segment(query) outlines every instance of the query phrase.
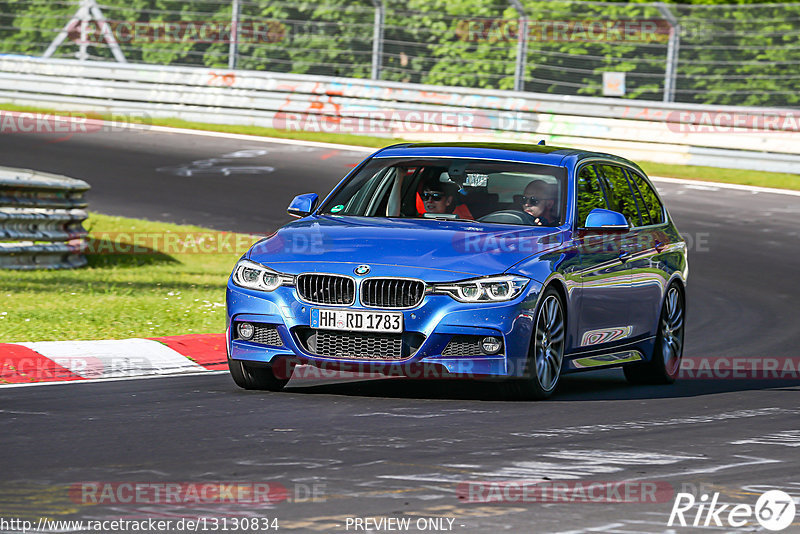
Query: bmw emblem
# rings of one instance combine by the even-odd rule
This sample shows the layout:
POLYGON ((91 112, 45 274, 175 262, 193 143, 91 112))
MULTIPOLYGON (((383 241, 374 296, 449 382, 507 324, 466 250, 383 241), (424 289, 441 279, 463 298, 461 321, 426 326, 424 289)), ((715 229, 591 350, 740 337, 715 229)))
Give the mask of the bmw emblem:
POLYGON ((354 269, 354 274, 362 276, 368 274, 371 270, 369 265, 359 265, 358 267, 354 269))

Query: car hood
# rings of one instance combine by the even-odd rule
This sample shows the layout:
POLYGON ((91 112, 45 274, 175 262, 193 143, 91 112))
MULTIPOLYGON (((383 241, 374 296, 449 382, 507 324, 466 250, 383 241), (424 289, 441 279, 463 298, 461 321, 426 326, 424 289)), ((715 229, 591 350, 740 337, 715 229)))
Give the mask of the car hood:
POLYGON ((562 233, 558 228, 532 227, 423 219, 397 219, 342 216, 318 216, 294 221, 253 246, 248 253, 248 258, 285 273, 296 274, 303 272, 326 272, 352 275, 355 267, 362 264, 370 265, 370 276, 393 276, 419 278, 430 281, 441 281, 500 273, 526 258, 556 247, 561 243, 562 233))

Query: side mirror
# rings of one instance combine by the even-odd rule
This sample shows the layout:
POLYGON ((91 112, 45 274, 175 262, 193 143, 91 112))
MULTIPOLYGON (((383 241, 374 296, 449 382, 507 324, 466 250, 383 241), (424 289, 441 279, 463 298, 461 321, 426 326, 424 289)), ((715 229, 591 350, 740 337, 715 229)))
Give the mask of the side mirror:
POLYGON ((595 208, 589 213, 585 222, 584 229, 588 230, 603 231, 626 231, 630 229, 630 225, 624 215, 616 211, 598 208, 595 208))
POLYGON ((307 193, 295 197, 287 208, 287 213, 294 217, 304 217, 313 212, 319 198, 317 193, 307 193))

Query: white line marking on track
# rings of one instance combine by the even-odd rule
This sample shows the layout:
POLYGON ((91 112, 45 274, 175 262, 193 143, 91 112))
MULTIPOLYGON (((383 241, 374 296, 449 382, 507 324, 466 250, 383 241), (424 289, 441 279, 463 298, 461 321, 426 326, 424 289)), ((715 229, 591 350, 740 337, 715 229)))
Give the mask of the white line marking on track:
POLYGON ((721 188, 726 189, 746 191, 756 193, 762 193, 777 194, 795 196, 800 196, 800 191, 738 184, 733 184, 721 182, 714 182, 654 176, 650 176, 650 179, 655 182, 659 182, 679 184, 689 186, 693 189, 701 189, 716 190, 721 188))
MULTIPOLYGON (((267 143, 306 146, 320 148, 326 148, 354 152, 371 153, 377 151, 379 148, 350 145, 282 138, 277 138, 252 135, 189 129, 160 126, 155 126, 136 124, 129 124, 126 127, 131 129, 156 132, 222 138, 267 143)), ((387 145, 392 144, 387 138, 387 145)))
POLYGON ((571 449, 567 451, 557 451, 544 453, 543 456, 554 458, 587 463, 608 464, 620 464, 628 466, 639 465, 668 465, 687 460, 703 460, 705 456, 681 454, 682 455, 632 451, 600 450, 591 450, 571 449))
MULTIPOLYGON (((291 139, 264 137, 258 136, 176 128, 159 126, 131 125, 135 129, 147 130, 165 133, 172 133, 254 141, 281 144, 306 146, 344 150, 354 152, 371 153, 377 151, 377 148, 352 145, 348 145, 291 139)), ((655 176, 649 176, 652 181, 705 187, 729 189, 762 193, 778 194, 794 196, 800 196, 800 191, 746 185, 683 179, 655 176)), ((387 146, 391 143, 387 139, 387 146)))
POLYGON ((426 418, 441 417, 447 415, 442 413, 422 414, 404 414, 400 413, 380 412, 371 412, 373 413, 354 414, 353 417, 380 416, 404 417, 407 418, 426 418))
POLYGON ((782 463, 782 460, 747 456, 743 455, 734 455, 733 458, 744 458, 748 461, 725 464, 707 468, 703 468, 680 472, 657 475, 649 475, 642 477, 638 477, 627 479, 632 481, 681 477, 685 478, 690 475, 714 473, 725 470, 738 467, 747 467, 764 464, 782 463))
MULTIPOLYGON (((122 126, 122 129, 127 129, 158 132, 221 138, 267 143, 281 144, 333 149, 353 152, 370 153, 375 152, 379 148, 361 146, 272 137, 230 133, 151 125, 130 123, 122 126)), ((800 191, 735 184, 722 183, 654 176, 650 176, 651 180, 678 184, 707 186, 763 193, 779 194, 795 196, 800 196, 800 191)), ((119 129, 121 125, 113 122, 113 127, 119 129)), ((108 121, 96 121, 105 124, 108 121)), ((387 138, 387 146, 391 144, 387 138)))
MULTIPOLYGON (((674 534, 679 531, 666 527, 666 521, 661 522, 644 520, 624 519, 623 522, 614 523, 610 523, 598 526, 580 528, 576 530, 560 531, 554 531, 554 534, 585 534, 599 532, 606 534, 674 534), (627 530, 628 527, 635 530, 627 530)), ((712 526, 710 527, 704 527, 703 531, 722 530, 712 526)), ((663 515, 662 513, 650 515, 663 515)))
POLYGON ((742 444, 777 445, 792 447, 800 447, 800 430, 787 430, 765 435, 731 442, 731 444, 737 445, 742 444))
MULTIPOLYGON (((281 144, 333 149, 353 152, 370 153, 375 152, 379 148, 332 143, 251 135, 222 132, 140 124, 131 123, 122 127, 137 130, 221 138, 267 143, 281 144)), ((683 179, 655 176, 650 176, 650 180, 678 184, 695 185, 764 193, 800 196, 800 191, 746 185, 683 179)), ((114 123, 114 128, 120 128, 120 124, 114 123)), ((387 138, 387 146, 392 143, 387 138)), ((105 123, 107 121, 97 121, 105 123)))
POLYGON ((703 424, 719 422, 734 419, 790 414, 799 414, 800 410, 774 407, 745 410, 714 414, 654 420, 627 421, 615 423, 566 427, 562 428, 553 428, 530 432, 515 432, 510 435, 529 438, 544 437, 562 437, 580 435, 588 435, 606 432, 632 430, 644 430, 650 428, 683 425, 703 424))
POLYGON ((626 523, 609 523, 599 526, 582 528, 577 530, 559 531, 555 534, 584 534, 597 532, 601 532, 607 534, 642 534, 645 532, 639 529, 635 530, 620 530, 624 527, 626 527, 626 523))

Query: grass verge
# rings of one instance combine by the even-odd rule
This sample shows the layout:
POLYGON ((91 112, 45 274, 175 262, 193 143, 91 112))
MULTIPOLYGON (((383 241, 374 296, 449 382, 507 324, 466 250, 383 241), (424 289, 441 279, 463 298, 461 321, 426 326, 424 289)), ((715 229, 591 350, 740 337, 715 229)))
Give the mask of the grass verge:
MULTIPOLYGON (((795 190, 800 190, 800 174, 775 173, 771 172, 669 164, 641 161, 637 161, 649 175, 756 186, 795 190)), ((378 148, 392 144, 407 141, 402 139, 319 132, 292 131, 253 126, 244 126, 194 122, 168 118, 150 118, 145 122, 152 125, 250 135, 342 144, 378 148)), ((0 109, 25 112, 58 113, 58 110, 0 103, 0 109)), ((91 116, 100 119, 114 119, 109 115, 96 114, 91 116)), ((69 113, 62 109, 59 113, 69 113)))
POLYGON ((108 339, 225 332, 225 285, 233 265, 258 237, 239 234, 226 234, 197 227, 91 214, 84 226, 90 229, 89 267, 75 270, 23 271, 0 271, 0 342, 108 339))
POLYGON ((710 167, 676 165, 642 161, 638 163, 649 176, 657 176, 714 182, 794 190, 800 190, 800 175, 796 174, 778 173, 759 171, 735 169, 725 169, 710 167))

